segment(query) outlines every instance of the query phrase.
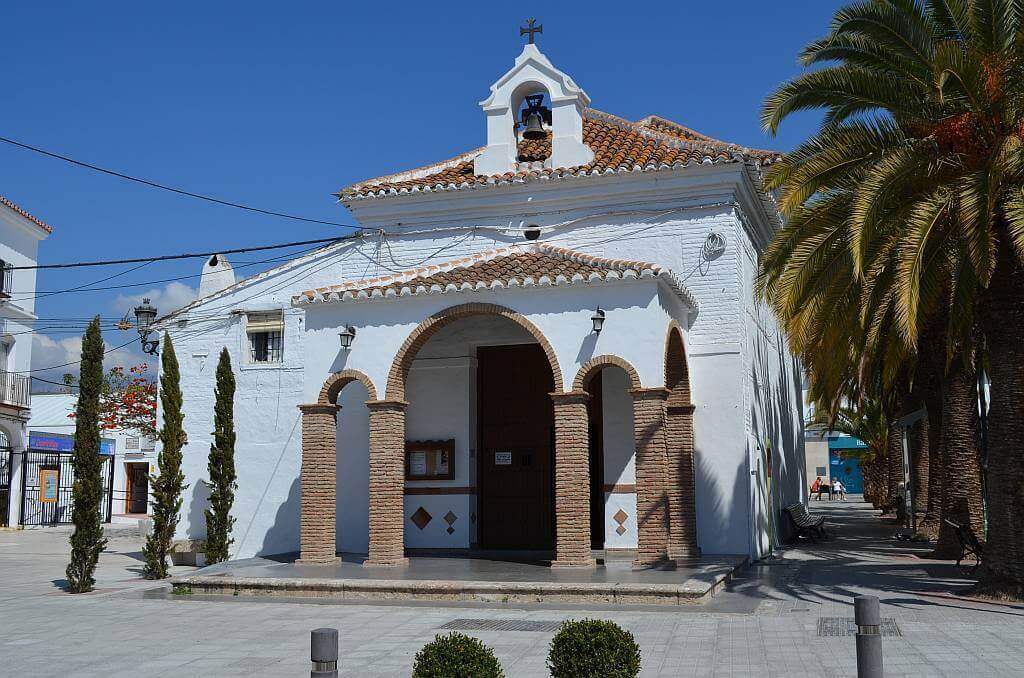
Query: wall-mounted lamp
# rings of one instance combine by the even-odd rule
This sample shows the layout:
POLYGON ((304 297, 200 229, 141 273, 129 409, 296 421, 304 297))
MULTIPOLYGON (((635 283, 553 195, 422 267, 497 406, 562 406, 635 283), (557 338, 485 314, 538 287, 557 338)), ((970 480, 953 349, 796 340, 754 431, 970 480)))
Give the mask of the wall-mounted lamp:
POLYGON ((602 330, 605 319, 605 311, 598 307, 594 314, 591 318, 593 326, 593 332, 599 335, 602 330))
POLYGON ((339 337, 341 348, 345 350, 349 350, 352 344, 356 334, 356 329, 352 326, 347 326, 339 333, 339 337))
POLYGON ((152 355, 158 354, 159 339, 149 340, 148 336, 152 333, 151 326, 157 315, 157 309, 151 305, 149 298, 144 298, 141 305, 134 309, 137 330, 139 334, 143 352, 152 355))

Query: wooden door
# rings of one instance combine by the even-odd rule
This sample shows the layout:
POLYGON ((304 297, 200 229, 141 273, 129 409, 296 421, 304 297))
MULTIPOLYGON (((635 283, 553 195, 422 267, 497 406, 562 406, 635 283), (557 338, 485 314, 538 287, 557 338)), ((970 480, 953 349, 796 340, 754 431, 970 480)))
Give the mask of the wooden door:
POLYGON ((485 347, 478 348, 478 425, 480 441, 478 462, 479 484, 478 511, 480 519, 479 540, 481 547, 491 549, 549 550, 554 548, 553 407, 549 394, 555 389, 550 366, 540 345, 485 347))

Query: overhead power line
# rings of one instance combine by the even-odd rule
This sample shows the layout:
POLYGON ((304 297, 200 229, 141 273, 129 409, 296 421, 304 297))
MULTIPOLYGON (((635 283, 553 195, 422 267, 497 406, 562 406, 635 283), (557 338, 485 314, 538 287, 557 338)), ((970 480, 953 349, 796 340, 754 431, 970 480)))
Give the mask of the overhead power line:
POLYGON ((364 230, 374 230, 361 226, 311 218, 254 207, 201 194, 162 184, 105 168, 60 154, 4 137, 0 137, 0 141, 84 168, 162 190, 212 203, 248 211, 297 221, 364 230))
POLYGON ((193 258, 204 258, 209 256, 261 251, 314 244, 320 244, 340 242, 357 236, 342 236, 338 237, 317 239, 262 246, 211 251, 195 253, 187 253, 149 257, 112 260, 105 260, 51 264, 42 264, 10 267, 10 270, 56 269, 101 266, 173 260, 193 258))

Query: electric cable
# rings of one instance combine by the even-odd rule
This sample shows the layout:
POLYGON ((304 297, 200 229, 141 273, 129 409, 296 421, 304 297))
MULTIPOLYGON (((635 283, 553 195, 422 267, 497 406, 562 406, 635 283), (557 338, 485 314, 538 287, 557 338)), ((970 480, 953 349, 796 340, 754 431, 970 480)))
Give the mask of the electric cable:
POLYGON ((304 222, 364 230, 377 230, 365 227, 305 217, 254 207, 209 196, 162 184, 105 168, 37 147, 4 137, 0 137, 0 141, 84 168, 154 188, 212 203, 266 215, 304 222))
POLYGON ((42 264, 8 267, 8 270, 60 269, 148 262, 178 260, 192 258, 203 258, 218 255, 223 255, 247 252, 262 251, 313 244, 334 243, 354 238, 361 237, 359 233, 352 235, 292 242, 261 246, 229 249, 196 253, 186 253, 171 255, 113 260, 105 260, 51 264, 42 264))

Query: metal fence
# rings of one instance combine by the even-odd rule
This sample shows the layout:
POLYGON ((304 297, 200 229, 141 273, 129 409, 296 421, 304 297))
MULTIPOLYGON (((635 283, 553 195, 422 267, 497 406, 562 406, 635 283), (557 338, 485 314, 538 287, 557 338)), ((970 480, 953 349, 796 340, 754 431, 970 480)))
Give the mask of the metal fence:
MULTIPOLYGON (((71 453, 27 450, 22 458, 22 502, 21 525, 51 525, 70 523, 73 504, 73 494, 74 472, 71 453)), ((108 523, 111 519, 114 461, 112 456, 106 456, 101 467, 102 497, 100 509, 102 522, 108 523)))

